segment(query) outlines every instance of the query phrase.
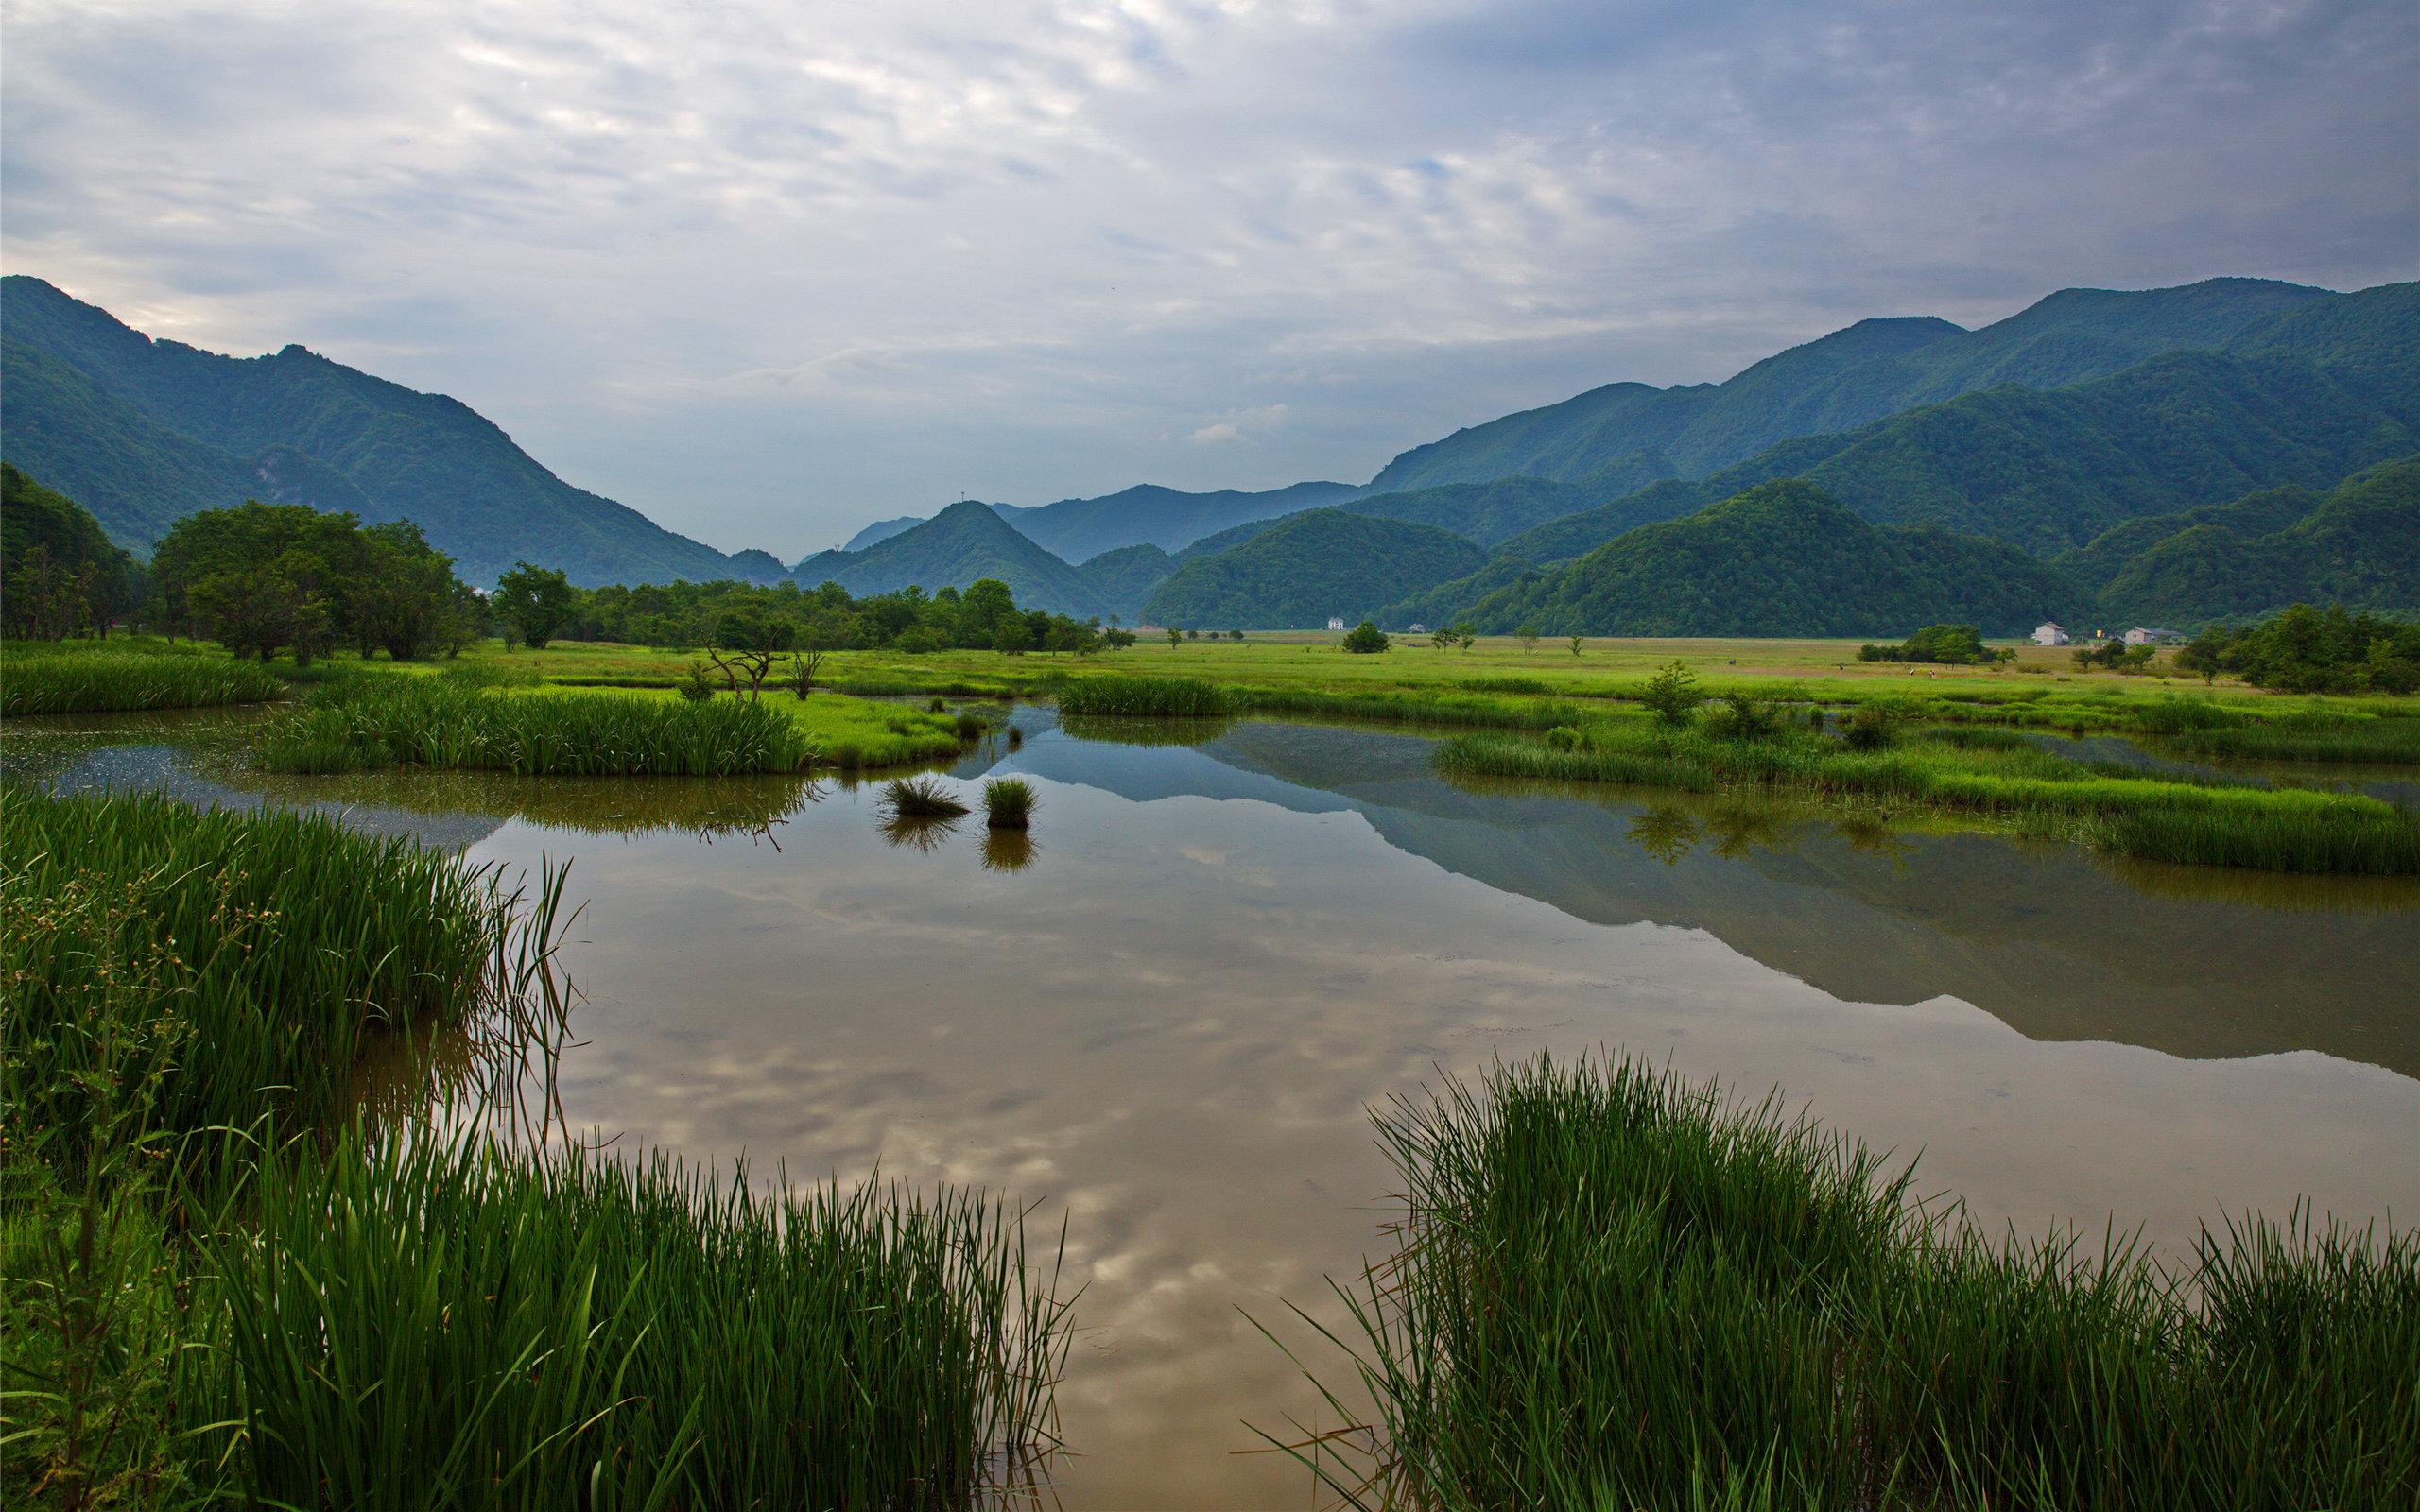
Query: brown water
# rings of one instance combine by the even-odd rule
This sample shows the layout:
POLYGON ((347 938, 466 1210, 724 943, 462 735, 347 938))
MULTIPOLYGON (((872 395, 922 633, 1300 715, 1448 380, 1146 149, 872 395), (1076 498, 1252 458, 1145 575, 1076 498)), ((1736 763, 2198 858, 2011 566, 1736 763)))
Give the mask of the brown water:
POLYGON ((1425 741, 1394 734, 1253 722, 1209 732, 1194 747, 1073 738, 1029 709, 1023 751, 987 750, 957 773, 1019 772, 1042 791, 1029 849, 989 845, 978 817, 949 830, 885 831, 872 792, 799 784, 514 782, 475 777, 267 781, 153 744, 96 752, 72 742, 13 763, 64 783, 165 781, 201 798, 344 803, 358 822, 418 830, 513 868, 569 854, 582 911, 564 959, 588 1000, 565 1070, 569 1116, 622 1141, 818 1177, 979 1184, 1032 1203, 1035 1238, 1064 1226, 1078 1331, 1060 1400, 1069 1445, 1060 1490, 1077 1507, 1314 1506, 1309 1483, 1246 1428, 1324 1430, 1316 1396, 1253 1318, 1333 1375, 1341 1362, 1286 1306, 1340 1318, 1324 1281, 1384 1251, 1390 1174, 1369 1134, 1368 1107, 1499 1057, 1623 1049, 1758 1095, 1774 1087, 1872 1143, 1921 1158, 1919 1183, 2027 1232, 2113 1221, 2171 1246, 2229 1213, 2290 1206, 2410 1222, 2420 1193, 2420 888, 2105 865, 2071 849, 1967 834, 1847 833, 1789 810, 1452 786, 1429 771, 1425 741))

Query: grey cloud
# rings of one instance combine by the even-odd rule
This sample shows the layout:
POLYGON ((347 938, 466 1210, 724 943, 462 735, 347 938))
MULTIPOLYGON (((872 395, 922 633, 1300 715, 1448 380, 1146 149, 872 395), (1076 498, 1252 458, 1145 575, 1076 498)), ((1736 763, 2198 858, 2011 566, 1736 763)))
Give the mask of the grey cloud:
POLYGON ((872 518, 973 493, 1030 503, 1147 480, 1203 488, 1368 475, 1395 451, 1470 422, 1619 378, 1700 382, 1866 315, 1932 313, 1972 324, 2072 283, 2138 286, 2238 272, 2351 286, 2411 275, 2420 259, 2420 195, 2408 163, 2420 125, 2420 11, 2345 3, 1930 6, 1392 0, 1392 4, 1034 0, 977 9, 926 0, 861 8, 235 4, 130 7, 15 0, 2 118, 6 261, 178 338, 244 352, 297 341, 481 408, 561 473, 721 545, 801 554, 872 518))

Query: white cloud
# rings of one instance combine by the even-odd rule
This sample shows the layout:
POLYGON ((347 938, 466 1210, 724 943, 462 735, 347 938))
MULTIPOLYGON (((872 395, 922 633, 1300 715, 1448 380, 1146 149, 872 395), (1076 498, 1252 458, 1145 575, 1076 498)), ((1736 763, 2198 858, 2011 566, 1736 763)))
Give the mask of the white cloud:
POLYGON ((1367 476, 1397 449, 1614 378, 1697 382, 1867 314, 1991 318, 2063 284, 2142 285, 2236 271, 2353 285, 2413 273, 2420 205, 2405 148, 2420 129, 2420 11, 2310 1, 1927 9, 1873 0, 1816 10, 1749 0, 1704 8, 1460 0, 1022 0, 841 7, 403 1, 370 9, 279 0, 7 0, 8 87, 0 101, 1 258, 165 335, 244 352, 297 341, 483 410, 557 471, 722 545, 798 548, 963 491, 1034 502, 1149 480, 1199 488, 1367 476))

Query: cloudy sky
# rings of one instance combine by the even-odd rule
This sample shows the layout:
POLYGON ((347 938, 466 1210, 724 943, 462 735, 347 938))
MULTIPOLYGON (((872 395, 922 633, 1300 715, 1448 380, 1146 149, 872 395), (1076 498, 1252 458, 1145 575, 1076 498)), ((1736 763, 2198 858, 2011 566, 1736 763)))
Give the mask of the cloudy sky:
POLYGON ((2063 285, 2147 286, 2240 273, 2357 288, 2420 270, 2420 5, 2386 3, 1633 0, 7 0, 0 7, 0 257, 155 334, 249 355, 291 342, 476 406, 557 472, 725 549, 763 545, 790 559, 879 515, 925 511, 961 494, 1029 504, 1150 481, 1196 489, 1370 476, 1392 454, 1451 429, 1617 379, 1695 383, 1867 315, 1928 313, 1979 324, 2063 285))

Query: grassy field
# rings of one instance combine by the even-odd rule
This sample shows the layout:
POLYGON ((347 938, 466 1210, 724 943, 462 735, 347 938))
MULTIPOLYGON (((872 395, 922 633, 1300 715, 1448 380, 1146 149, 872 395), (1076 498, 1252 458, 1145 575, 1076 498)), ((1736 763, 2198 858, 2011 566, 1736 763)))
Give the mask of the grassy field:
POLYGON ((1344 1294, 1358 1327, 1347 1346, 1379 1420, 1374 1439, 1296 1447, 1349 1505, 1456 1511, 1505 1507, 2170 1509, 2408 1505, 2420 1466, 2420 1238, 2254 1218, 2204 1238, 2194 1256, 2167 1267, 2117 1241, 2095 1252, 2064 1238, 2031 1246, 1980 1234, 1955 1210, 1915 1206, 1909 1178, 1863 1148, 1766 1104, 1738 1105, 1641 1065, 1538 1061, 1392 1108, 1380 1125, 1407 1194, 1402 1250, 1344 1294))
POLYGON ((9 716, 206 707, 271 701, 285 695, 286 683, 259 662, 240 662, 213 646, 173 645, 158 639, 121 636, 106 642, 0 642, 0 713, 9 716))
POLYGON ((961 1506, 1049 1442, 1049 1394, 1064 1348, 1051 1261, 1026 1255, 1018 1213, 992 1199, 946 1191, 807 1189, 528 1139, 527 1125, 498 1121, 565 1030, 565 1002, 548 968, 562 874, 525 897, 455 857, 312 816, 198 811, 156 796, 57 798, 0 787, 0 1383, 8 1419, 0 1503, 45 1506, 961 1506), (463 1038, 471 1071, 364 1122, 354 1074, 364 1057, 403 1038, 463 1038))

